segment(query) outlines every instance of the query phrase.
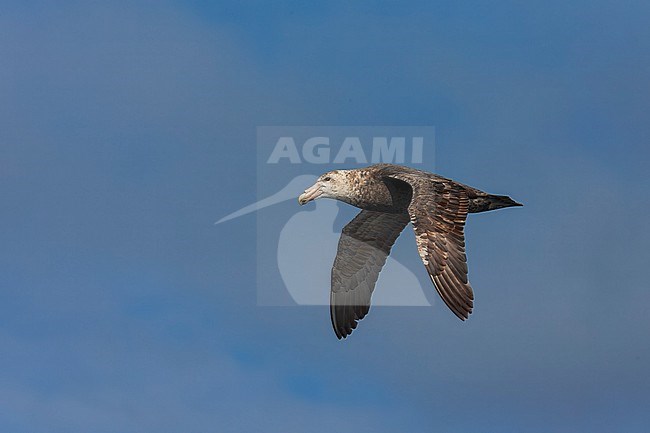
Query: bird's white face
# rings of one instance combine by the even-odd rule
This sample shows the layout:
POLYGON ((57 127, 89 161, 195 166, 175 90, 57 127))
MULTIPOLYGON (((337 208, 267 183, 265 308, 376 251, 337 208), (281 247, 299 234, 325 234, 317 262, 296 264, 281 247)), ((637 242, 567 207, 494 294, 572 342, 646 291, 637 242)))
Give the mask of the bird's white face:
POLYGON ((315 184, 305 190, 304 193, 299 196, 298 200, 301 205, 303 205, 320 197, 337 199, 345 195, 349 187, 347 181, 347 176, 348 170, 333 170, 335 171, 327 172, 319 177, 315 184))

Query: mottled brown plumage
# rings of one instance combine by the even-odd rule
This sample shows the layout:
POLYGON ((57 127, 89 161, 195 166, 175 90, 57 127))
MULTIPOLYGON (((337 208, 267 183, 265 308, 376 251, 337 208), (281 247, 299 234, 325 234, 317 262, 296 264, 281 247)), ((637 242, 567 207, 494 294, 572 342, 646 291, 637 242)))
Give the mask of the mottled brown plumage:
POLYGON ((306 190, 299 198, 301 205, 320 197, 338 199, 363 210, 343 229, 332 271, 330 309, 333 328, 338 338, 346 338, 369 311, 371 296, 379 274, 396 239, 409 221, 413 224, 419 254, 438 294, 454 314, 463 321, 472 313, 474 296, 467 275, 464 234, 463 230, 468 213, 476 213, 511 206, 522 206, 506 196, 496 196, 431 173, 393 164, 379 164, 354 170, 337 170, 323 174, 314 185, 306 190))

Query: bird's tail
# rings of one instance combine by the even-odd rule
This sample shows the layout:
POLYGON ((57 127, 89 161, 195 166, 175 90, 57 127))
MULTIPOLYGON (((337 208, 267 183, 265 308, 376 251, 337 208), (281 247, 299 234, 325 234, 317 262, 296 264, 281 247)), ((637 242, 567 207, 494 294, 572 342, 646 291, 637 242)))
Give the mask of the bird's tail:
POLYGON ((502 195, 489 195, 488 198, 490 205, 489 210, 515 206, 523 206, 522 204, 515 201, 508 196, 502 195))
POLYGON ((487 194, 487 195, 478 197, 470 200, 470 206, 469 213, 478 213, 507 207, 518 206, 524 206, 507 196, 487 194))

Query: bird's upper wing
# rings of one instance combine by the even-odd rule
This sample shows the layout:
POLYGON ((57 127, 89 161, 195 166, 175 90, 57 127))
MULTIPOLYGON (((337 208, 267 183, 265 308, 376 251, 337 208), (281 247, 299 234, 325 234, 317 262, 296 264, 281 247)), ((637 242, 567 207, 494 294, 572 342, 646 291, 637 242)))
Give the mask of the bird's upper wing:
POLYGON ((331 283, 330 310, 332 324, 338 339, 345 338, 357 326, 357 322, 363 318, 369 310, 371 296, 380 271, 384 264, 392 246, 403 229, 409 223, 409 217, 406 213, 400 214, 393 214, 363 210, 343 228, 339 242, 337 253, 332 270, 331 283))
POLYGON ((408 208, 410 218, 414 228, 419 254, 439 295, 456 316, 465 321, 472 312, 474 295, 468 280, 464 236, 464 227, 468 211, 469 201, 467 194, 462 186, 452 181, 422 172, 406 172, 390 169, 384 172, 385 177, 405 182, 410 185, 413 191, 411 202, 408 208))

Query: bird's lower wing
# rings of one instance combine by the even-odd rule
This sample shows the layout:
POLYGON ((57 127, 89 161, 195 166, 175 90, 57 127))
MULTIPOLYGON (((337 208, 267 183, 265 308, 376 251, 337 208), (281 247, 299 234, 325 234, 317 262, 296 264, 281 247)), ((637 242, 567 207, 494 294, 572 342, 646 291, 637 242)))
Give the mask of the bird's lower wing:
POLYGON ((344 227, 339 241, 337 253, 332 270, 331 285, 330 308, 332 324, 336 334, 339 339, 347 337, 356 328, 357 324, 369 311, 371 297, 379 274, 386 260, 395 241, 410 219, 408 214, 392 214, 363 210, 349 223, 344 227))
POLYGON ((464 227, 468 211, 469 201, 467 194, 459 185, 443 178, 425 178, 397 172, 399 173, 388 173, 387 177, 409 183, 413 190, 412 198, 408 209, 415 233, 419 254, 439 295, 456 316, 462 320, 466 320, 472 312, 474 296, 467 277, 467 261, 465 252, 464 227))

